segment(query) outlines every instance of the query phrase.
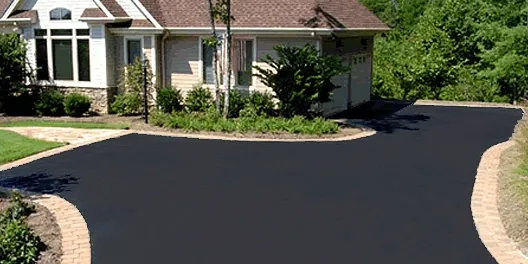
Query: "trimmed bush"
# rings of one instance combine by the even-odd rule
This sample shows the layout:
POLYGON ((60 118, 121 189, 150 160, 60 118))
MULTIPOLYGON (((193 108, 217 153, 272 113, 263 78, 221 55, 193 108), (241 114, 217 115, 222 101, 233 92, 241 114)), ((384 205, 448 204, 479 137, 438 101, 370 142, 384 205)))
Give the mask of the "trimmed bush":
POLYGON ((183 98, 180 91, 171 87, 167 87, 157 90, 157 96, 156 100, 158 109, 166 113, 170 113, 174 111, 180 111, 184 109, 182 104, 183 98))
POLYGON ((80 117, 87 113, 88 113, 89 110, 91 106, 91 102, 88 96, 82 95, 77 93, 74 93, 67 95, 64 100, 64 103, 65 113, 70 116, 75 117, 80 117))
POLYGON ((249 95, 248 100, 246 107, 247 108, 253 109, 257 115, 272 116, 274 115, 275 111, 275 102, 273 101, 273 97, 270 93, 266 92, 262 93, 263 92, 254 92, 249 95))
POLYGON ((141 95, 135 92, 127 93, 115 96, 115 101, 112 103, 111 108, 112 111, 120 115, 136 115, 142 113, 142 104, 141 95))
POLYGON ((64 115, 64 95, 60 91, 53 89, 45 89, 42 93, 40 99, 36 104, 36 110, 39 115, 48 116, 60 116, 64 115))
MULTIPOLYGON (((232 89, 231 91, 230 89, 229 100, 229 110, 228 117, 234 118, 239 116, 240 111, 245 107, 248 101, 248 96, 244 94, 238 90, 234 89, 232 89)), ((223 109, 224 105, 225 95, 225 93, 221 93, 220 100, 220 105, 221 105, 220 109, 223 109)))
POLYGON ((247 132, 268 133, 278 133, 307 134, 317 135, 337 133, 339 131, 339 127, 337 123, 325 120, 323 118, 307 119, 301 116, 296 116, 290 119, 275 117, 256 116, 254 110, 242 111, 243 117, 235 119, 231 118, 224 118, 212 108, 205 112, 175 112, 168 114, 159 112, 151 114, 151 123, 155 125, 170 128, 176 128, 188 131, 205 131, 228 132, 238 132, 243 133, 247 132), (245 112, 253 112, 252 114, 245 112))
POLYGON ((187 95, 185 102, 188 111, 193 112, 204 112, 212 106, 213 97, 210 91, 200 85, 198 85, 193 87, 193 88, 187 95))
POLYGON ((7 115, 18 116, 33 116, 37 114, 36 109, 36 105, 39 98, 39 94, 38 90, 34 90, 24 89, 16 93, 12 93, 7 96, 7 100, 3 106, 3 110, 7 115))

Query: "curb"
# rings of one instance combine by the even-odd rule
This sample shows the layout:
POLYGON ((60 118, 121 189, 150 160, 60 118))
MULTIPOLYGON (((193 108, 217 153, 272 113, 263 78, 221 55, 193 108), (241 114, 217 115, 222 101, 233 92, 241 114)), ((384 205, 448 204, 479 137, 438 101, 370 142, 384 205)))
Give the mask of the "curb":
POLYGON ((469 102, 455 101, 446 101, 424 100, 417 100, 417 101, 413 103, 413 105, 436 106, 448 106, 467 107, 471 107, 494 108, 502 108, 521 109, 525 111, 524 107, 519 105, 515 105, 503 103, 497 103, 479 102, 475 102, 467 101, 469 102))
POLYGON ((295 139, 283 139, 261 138, 252 138, 236 137, 215 135, 197 134, 191 134, 172 132, 163 132, 131 130, 130 133, 145 135, 173 137, 193 139, 213 140, 234 141, 259 142, 332 142, 347 141, 375 135, 376 131, 369 129, 371 131, 366 131, 356 134, 350 136, 346 136, 333 138, 317 138, 295 139))
POLYGON ((497 197, 499 174, 500 157, 503 152, 516 144, 513 140, 510 140, 491 147, 487 150, 483 154, 478 168, 471 200, 471 209, 475 225, 480 238, 483 243, 491 254, 499 264, 528 264, 528 260, 517 248, 514 242, 508 237, 499 213, 497 201, 497 197))

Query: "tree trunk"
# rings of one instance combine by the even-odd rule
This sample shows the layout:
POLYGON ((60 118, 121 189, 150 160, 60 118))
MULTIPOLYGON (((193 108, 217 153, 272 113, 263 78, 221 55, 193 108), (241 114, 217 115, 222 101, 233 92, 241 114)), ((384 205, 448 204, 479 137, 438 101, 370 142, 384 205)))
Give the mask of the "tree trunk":
POLYGON ((213 37, 215 41, 215 45, 213 51, 213 71, 214 77, 215 95, 216 109, 220 114, 220 90, 218 78, 217 66, 218 58, 217 51, 218 43, 218 39, 216 30, 215 19, 213 12, 214 7, 213 6, 213 0, 208 0, 210 17, 210 21, 212 30, 212 37, 213 37))
POLYGON ((226 44, 227 48, 226 55, 227 58, 225 60, 227 65, 226 69, 227 73, 226 80, 225 82, 227 86, 225 91, 224 102, 224 117, 228 117, 229 107, 229 99, 231 84, 231 43, 232 39, 231 38, 231 0, 226 0, 227 18, 228 18, 226 22, 226 44))

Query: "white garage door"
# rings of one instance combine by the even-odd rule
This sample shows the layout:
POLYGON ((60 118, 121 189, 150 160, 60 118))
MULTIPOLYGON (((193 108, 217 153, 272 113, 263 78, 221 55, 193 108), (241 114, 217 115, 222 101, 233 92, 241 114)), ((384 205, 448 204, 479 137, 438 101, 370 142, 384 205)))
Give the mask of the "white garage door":
POLYGON ((360 104, 370 100, 371 87, 372 55, 356 55, 351 57, 351 63, 353 66, 349 90, 349 100, 350 106, 356 106, 360 104))
POLYGON ((346 110, 350 106, 356 106, 370 100, 371 86, 371 70, 372 58, 370 54, 363 55, 342 55, 341 57, 344 65, 353 65, 351 72, 333 78, 332 82, 340 87, 333 91, 333 95, 330 102, 323 104, 323 112, 327 115, 346 110))

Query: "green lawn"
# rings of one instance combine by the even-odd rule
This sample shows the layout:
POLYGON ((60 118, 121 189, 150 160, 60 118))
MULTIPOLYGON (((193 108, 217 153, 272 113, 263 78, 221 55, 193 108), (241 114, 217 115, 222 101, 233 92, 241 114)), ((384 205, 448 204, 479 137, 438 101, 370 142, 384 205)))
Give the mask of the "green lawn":
POLYGON ((38 120, 29 120, 27 121, 16 121, 10 122, 0 123, 0 127, 31 127, 29 126, 38 127, 67 127, 74 128, 95 129, 129 129, 129 126, 125 124, 113 124, 101 123, 79 122, 52 121, 38 120))
POLYGON ((33 139, 28 138, 14 132, 0 130, 0 164, 4 164, 13 161, 47 150, 54 148, 59 147, 64 145, 64 143, 50 142, 33 139))

